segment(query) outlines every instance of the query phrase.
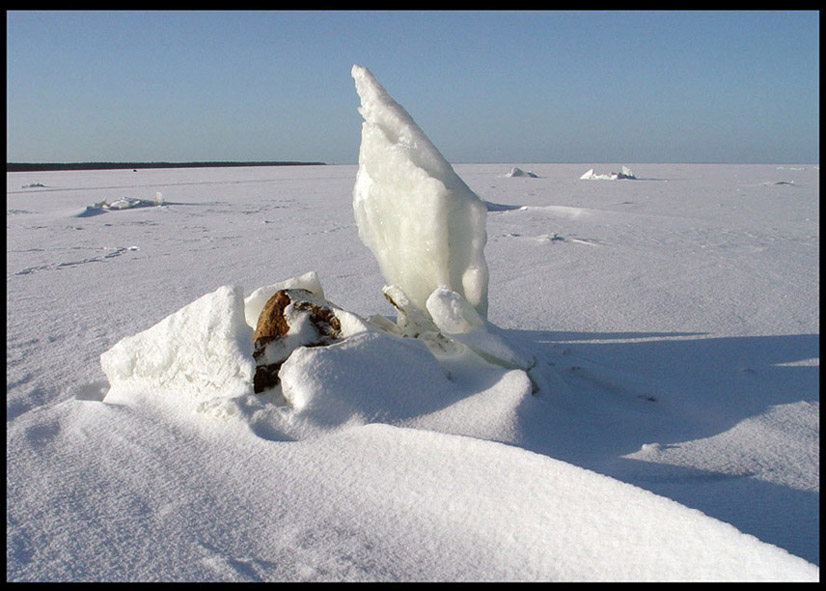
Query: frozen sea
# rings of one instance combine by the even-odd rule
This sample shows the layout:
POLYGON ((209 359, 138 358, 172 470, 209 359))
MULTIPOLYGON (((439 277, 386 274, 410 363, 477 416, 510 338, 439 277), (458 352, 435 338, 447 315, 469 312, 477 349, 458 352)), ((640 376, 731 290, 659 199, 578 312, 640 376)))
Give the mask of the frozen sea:
POLYGON ((580 163, 454 164, 457 174, 488 204, 486 257, 490 272, 489 319, 509 341, 537 359, 529 378, 522 371, 448 371, 403 347, 367 339, 316 350, 294 365, 322 411, 309 417, 262 396, 224 401, 207 413, 173 396, 110 400, 100 355, 226 284, 251 291, 315 270, 330 301, 359 316, 396 315, 381 293, 384 282, 376 261, 359 239, 351 204, 356 165, 124 170, 7 173, 7 581, 120 581, 819 580, 819 165, 580 163), (638 179, 579 180, 586 170, 616 171, 626 164, 638 179), (138 198, 144 206, 105 210, 94 205, 138 198), (537 175, 508 177, 514 165, 537 175))

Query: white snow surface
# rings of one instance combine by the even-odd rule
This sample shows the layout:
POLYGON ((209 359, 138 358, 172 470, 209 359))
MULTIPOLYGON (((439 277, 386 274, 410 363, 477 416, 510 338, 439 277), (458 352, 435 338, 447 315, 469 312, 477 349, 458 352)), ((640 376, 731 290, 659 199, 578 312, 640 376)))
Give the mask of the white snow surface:
POLYGON ((631 164, 641 180, 629 183, 578 183, 583 164, 532 164, 537 178, 503 178, 509 164, 455 164, 454 171, 487 205, 485 258, 490 271, 488 316, 473 315, 449 289, 437 292, 426 307, 449 340, 402 338, 375 328, 366 318, 398 314, 381 293, 386 280, 352 217, 357 165, 7 173, 7 581, 817 581, 819 569, 819 167, 808 165, 713 165, 631 164), (251 322, 272 293, 282 287, 304 287, 352 314, 346 339, 328 347, 298 348, 282 368, 282 386, 265 396, 249 393, 251 322), (74 215, 89 204, 129 197, 150 200, 161 191, 163 206, 126 208, 84 218, 74 215), (121 347, 141 355, 141 367, 106 366, 107 353, 121 347), (490 363, 494 352, 513 361, 512 366, 490 363))

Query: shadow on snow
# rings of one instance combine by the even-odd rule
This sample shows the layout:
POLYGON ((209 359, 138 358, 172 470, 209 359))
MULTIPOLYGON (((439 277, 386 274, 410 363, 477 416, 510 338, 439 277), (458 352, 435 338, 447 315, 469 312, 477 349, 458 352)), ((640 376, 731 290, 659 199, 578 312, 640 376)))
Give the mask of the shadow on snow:
MULTIPOLYGON (((538 354, 534 376, 542 388, 537 396, 524 401, 519 411, 523 448, 601 473, 672 499, 730 524, 767 542, 778 546, 819 565, 819 494, 753 478, 751 473, 716 472, 623 457, 653 443, 666 448, 723 434, 745 420, 762 415, 775 406, 803 402, 819 405, 819 360, 819 334, 748 337, 705 337, 695 334, 631 333, 575 333, 524 331, 504 331, 538 354)), ((727 458, 714 458, 719 466, 727 458)), ((735 467, 738 460, 729 458, 735 467)))

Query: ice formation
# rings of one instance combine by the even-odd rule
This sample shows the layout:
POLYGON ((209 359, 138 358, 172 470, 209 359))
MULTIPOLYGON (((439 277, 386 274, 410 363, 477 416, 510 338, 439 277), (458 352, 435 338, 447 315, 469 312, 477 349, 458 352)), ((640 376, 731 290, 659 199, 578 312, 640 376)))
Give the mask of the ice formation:
POLYGON ((623 165, 621 169, 621 171, 618 175, 618 178, 623 179, 623 178, 628 179, 636 179, 636 177, 632 171, 630 169, 623 165))
POLYGON ((468 347, 487 362, 506 368, 528 370, 534 365, 534 359, 532 355, 518 351, 497 333, 497 329, 477 313, 460 294, 440 287, 432 293, 426 303, 428 311, 441 334, 468 347))
MULTIPOLYGON (((487 206, 460 178, 409 115, 385 91, 366 68, 353 65, 352 72, 361 102, 360 112, 364 118, 358 171, 353 191, 353 207, 361 239, 374 254, 385 278, 384 294, 400 313, 395 322, 378 315, 366 320, 327 301, 317 274, 312 272, 255 290, 245 299, 240 287, 226 286, 204 296, 141 333, 124 339, 101 356, 101 364, 111 386, 108 400, 128 397, 131 390, 151 391, 166 399, 179 392, 209 405, 214 400, 251 394, 256 368, 253 351, 253 331, 269 299, 279 290, 303 291, 309 301, 330 310, 336 321, 335 338, 328 344, 305 336, 306 320, 288 306, 282 312, 290 330, 279 332, 260 354, 262 366, 276 365, 285 399, 297 407, 311 398, 300 385, 312 375, 324 382, 325 377, 296 359, 325 359, 333 353, 305 350, 310 345, 322 350, 351 351, 360 349, 345 343, 352 339, 375 344, 376 358, 368 363, 386 363, 380 351, 411 354, 411 360, 428 350, 432 355, 430 365, 465 363, 528 371, 534 364, 533 356, 516 350, 487 319, 488 270, 483 251, 486 241, 487 206)), ((255 392, 264 392, 279 382, 276 378, 260 389, 256 383, 255 392)), ((164 202, 158 193, 155 204, 164 202)))
POLYGON ((596 174, 593 168, 585 172, 580 178, 580 180, 607 180, 630 179, 636 179, 636 177, 632 171, 627 167, 623 165, 620 173, 613 172, 606 174, 596 174))
POLYGON ((90 206, 87 206, 82 210, 74 215, 74 217, 89 217, 102 214, 107 212, 138 208, 161 206, 165 205, 165 201, 161 192, 156 192, 155 197, 152 201, 143 199, 127 197, 119 198, 111 202, 105 199, 90 206))
POLYGON ((123 339, 100 357, 101 366, 111 386, 106 402, 119 400, 133 392, 148 391, 160 396, 189 396, 203 400, 219 395, 230 396, 251 392, 255 366, 252 355, 252 328, 245 322, 243 293, 240 287, 224 286, 214 292, 204 295, 145 331, 123 339))
POLYGON ((520 177, 524 177, 526 176, 532 178, 538 178, 537 174, 531 171, 524 171, 517 167, 513 167, 510 172, 506 176, 507 178, 520 177))
POLYGON ((383 88, 368 69, 354 64, 351 72, 361 101, 359 111, 364 119, 359 157, 359 166, 353 192, 353 206, 361 240, 373 252, 387 284, 397 286, 419 310, 426 311, 426 300, 436 288, 445 287, 462 295, 482 317, 487 317, 488 270, 483 251, 486 241, 486 207, 483 201, 465 184, 408 113, 383 88))

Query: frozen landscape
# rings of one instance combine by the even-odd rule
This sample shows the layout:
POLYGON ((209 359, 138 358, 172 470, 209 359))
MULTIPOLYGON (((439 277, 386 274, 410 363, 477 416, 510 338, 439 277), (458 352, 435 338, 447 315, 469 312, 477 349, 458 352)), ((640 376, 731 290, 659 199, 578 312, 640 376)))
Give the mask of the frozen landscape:
POLYGON ((365 122, 358 165, 123 170, 7 173, 7 581, 651 581, 738 580, 817 581, 819 577, 819 165, 579 164, 514 163, 446 165, 424 135, 354 70, 365 122), (259 395, 251 392, 253 332, 263 304, 277 289, 301 287, 330 302, 342 323, 341 338, 330 345, 295 348, 281 367, 279 385, 259 395), (618 170, 626 165, 634 178, 583 179, 585 169, 618 170), (383 236, 379 229, 407 206, 402 223, 383 236), (439 207, 413 201, 428 190, 439 196, 439 207), (432 251, 445 263, 427 267, 432 251))

